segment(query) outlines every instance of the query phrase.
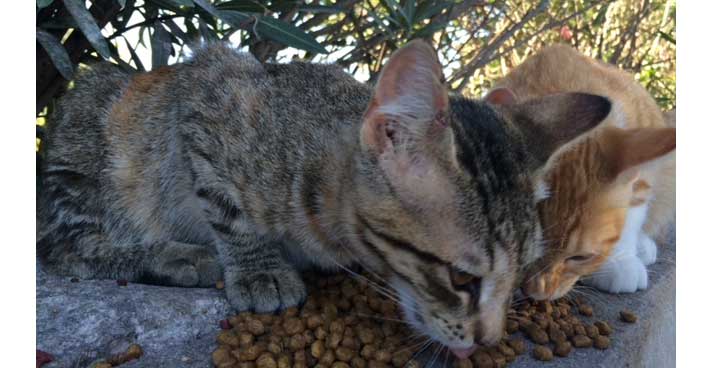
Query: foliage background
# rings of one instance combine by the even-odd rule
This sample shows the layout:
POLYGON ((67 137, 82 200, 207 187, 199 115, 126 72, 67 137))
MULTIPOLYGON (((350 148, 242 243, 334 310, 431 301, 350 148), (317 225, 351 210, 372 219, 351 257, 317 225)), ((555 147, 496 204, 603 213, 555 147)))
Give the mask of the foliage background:
POLYGON ((430 40, 438 51, 447 80, 454 91, 470 96, 481 96, 490 88, 490 84, 544 45, 556 42, 570 43, 585 53, 628 70, 649 90, 663 109, 675 108, 675 0, 536 0, 528 1, 506 0, 417 0, 307 0, 36 0, 37 146, 42 133, 42 126, 53 108, 54 99, 68 87, 76 70, 88 61, 105 59, 131 70, 141 71, 180 61, 204 40, 227 39, 234 45, 250 52, 260 60, 283 62, 293 59, 340 63, 359 80, 373 82, 385 60, 391 52, 414 37, 430 40))

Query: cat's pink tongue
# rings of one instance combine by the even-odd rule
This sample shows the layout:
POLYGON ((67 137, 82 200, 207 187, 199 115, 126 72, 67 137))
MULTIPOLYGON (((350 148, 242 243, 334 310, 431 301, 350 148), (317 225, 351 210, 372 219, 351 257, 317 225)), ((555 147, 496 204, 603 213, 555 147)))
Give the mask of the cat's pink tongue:
POLYGON ((475 351, 477 348, 477 344, 475 344, 468 348, 450 348, 451 351, 457 358, 462 359, 466 359, 472 355, 475 351))

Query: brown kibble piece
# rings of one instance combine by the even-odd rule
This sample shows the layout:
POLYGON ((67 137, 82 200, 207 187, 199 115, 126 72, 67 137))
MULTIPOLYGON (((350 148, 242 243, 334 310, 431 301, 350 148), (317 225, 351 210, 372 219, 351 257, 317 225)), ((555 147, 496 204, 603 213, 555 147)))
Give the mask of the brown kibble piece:
POLYGON ((637 316, 632 312, 628 310, 624 310, 620 311, 620 318, 623 322, 630 323, 635 323, 637 320, 637 316))
POLYGON ((581 325, 575 325, 573 328, 574 334, 577 335, 587 335, 585 328, 581 325))
POLYGON ((305 327, 301 319, 296 317, 287 318, 283 324, 283 328, 288 335, 293 335, 302 333, 304 331, 305 327))
POLYGON ((594 338, 594 344, 595 348, 602 350, 608 349, 610 345, 610 340, 608 337, 604 336, 598 336, 594 338))
POLYGON ((216 280, 215 288, 218 289, 224 289, 224 281, 220 280, 218 280, 217 282, 216 280))
POLYGON ((519 327, 519 323, 517 321, 510 319, 508 319, 506 323, 506 330, 508 334, 512 334, 518 331, 519 327))
POLYGON ((553 351, 555 355, 561 357, 565 357, 569 355, 572 349, 572 346, 570 342, 566 341, 564 341, 556 343, 553 351))
POLYGON ((256 360, 256 367, 259 368, 277 368, 277 364, 275 359, 271 353, 266 352, 266 353, 261 354, 256 360))
POLYGON ((215 366, 219 366, 227 362, 232 360, 228 348, 220 346, 212 352, 212 360, 215 366))
POLYGON ((331 367, 332 368, 350 368, 349 364, 345 362, 341 362, 337 361, 338 362, 333 363, 331 367))
POLYGON ((537 360, 544 361, 549 361, 553 359, 553 353, 550 348, 544 345, 537 345, 533 350, 533 355, 537 360))
POLYGON ((479 368, 494 368, 495 365, 492 358, 486 351, 478 350, 471 355, 470 359, 474 367, 479 368))
POLYGON ((239 357, 242 361, 255 361, 259 356, 262 352, 263 350, 262 346, 258 344, 255 344, 243 349, 240 354, 239 357))
POLYGON ((504 342, 501 342, 501 343, 497 345, 497 348, 500 353, 505 357, 505 359, 509 362, 513 361, 516 357, 516 352, 504 342))
POLYGON ((392 358, 392 355, 388 350, 382 349, 376 351, 374 355, 374 359, 378 361, 383 363, 387 363, 391 362, 392 358))
POLYGON ((537 344, 544 344, 548 343, 549 339, 548 335, 543 329, 538 326, 534 324, 526 328, 525 332, 528 338, 532 341, 537 344))
POLYGON ((311 352, 312 356, 318 359, 321 357, 324 352, 325 348, 324 347, 324 342, 321 340, 316 340, 311 346, 311 352))
POLYGON ((322 364, 329 366, 334 362, 336 358, 333 350, 326 350, 322 355, 319 360, 319 363, 322 364))
POLYGON ((261 320, 255 319, 251 318, 253 319, 249 319, 246 323, 246 330, 255 336, 259 336, 265 333, 265 326, 261 320))
POLYGON ((577 348, 588 348, 592 347, 592 339, 584 335, 575 335, 572 339, 573 345, 577 348))
POLYGON ((581 304, 578 308, 578 311, 581 315, 590 317, 593 316, 593 308, 589 305, 585 304, 581 304))
POLYGON ((352 360, 353 354, 354 354, 352 350, 348 348, 341 346, 343 347, 338 347, 335 351, 335 353, 336 359, 344 362, 348 362, 352 360))
POLYGON ((290 357, 287 355, 282 355, 278 357, 277 362, 277 368, 290 368, 292 367, 292 363, 290 357))
POLYGON ((593 339, 598 336, 600 335, 597 327, 593 325, 585 325, 584 328, 585 326, 586 335, 591 338, 593 339))
POLYGON ((105 362, 99 362, 92 366, 94 368, 112 368, 113 366, 112 364, 105 362))
POLYGON ((612 329, 607 322, 603 321, 598 321, 593 324, 598 328, 598 330, 600 335, 607 336, 609 336, 613 331, 612 329))
POLYGON ((516 338, 507 340, 507 342, 508 346, 512 348, 517 355, 520 355, 524 353, 527 349, 526 343, 523 339, 519 339, 516 338))

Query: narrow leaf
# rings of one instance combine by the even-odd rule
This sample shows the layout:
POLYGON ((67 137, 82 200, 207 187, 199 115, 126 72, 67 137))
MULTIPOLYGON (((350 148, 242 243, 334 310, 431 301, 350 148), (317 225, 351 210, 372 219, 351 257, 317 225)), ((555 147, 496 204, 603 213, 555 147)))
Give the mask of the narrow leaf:
POLYGON ((226 1, 218 4, 216 7, 219 10, 233 10, 243 12, 262 13, 266 11, 266 7, 257 1, 249 0, 237 0, 233 1, 226 1))
POLYGON ((413 33, 413 38, 424 38, 432 36, 434 33, 442 29, 446 26, 446 22, 440 22, 435 23, 431 23, 413 33))
POLYGON ((219 18, 232 27, 236 29, 244 28, 242 27, 248 23, 252 23, 255 19, 253 15, 249 15, 238 11, 230 10, 218 10, 219 18))
POLYGON ((668 34, 662 31, 658 31, 658 34, 663 38, 669 42, 675 45, 676 43, 676 42, 675 38, 668 34))
POLYGON ((53 0, 36 0, 36 6, 40 9, 47 7, 53 3, 53 0))
POLYGON ((139 58, 136 52, 129 42, 125 40, 125 42, 130 53, 132 61, 134 61, 135 64, 138 71, 145 71, 145 68, 143 64, 139 58))
POLYGON ((344 11, 344 7, 333 5, 315 5, 309 4, 311 5, 300 5, 298 9, 300 12, 319 13, 336 14, 344 11))
POLYGON ((609 7, 609 4, 607 4, 602 6, 597 14, 597 15, 593 22, 594 25, 601 25, 604 23, 606 14, 609 7))
POLYGON ((260 16, 256 24, 256 31, 264 37, 281 43, 288 46, 316 53, 327 54, 327 50, 310 35, 299 29, 287 23, 272 17, 266 16, 260 16))
POLYGON ((126 0, 118 0, 118 2, 120 5, 120 9, 124 9, 124 8, 126 4, 126 0))
POLYGON ((192 0, 166 0, 169 2, 177 6, 194 7, 194 4, 192 0))
POLYGON ((158 22, 153 24, 154 31, 151 36, 152 60, 152 70, 164 65, 167 65, 172 48, 170 35, 162 25, 158 22))
POLYGON ((110 59, 110 52, 107 42, 102 35, 100 29, 90 13, 85 7, 83 0, 64 0, 64 4, 67 10, 75 20, 79 28, 96 51, 105 59, 110 59))
POLYGON ((46 51, 56 68, 65 80, 71 80, 74 72, 73 66, 69 56, 65 49, 58 39, 46 31, 36 28, 36 39, 46 51))

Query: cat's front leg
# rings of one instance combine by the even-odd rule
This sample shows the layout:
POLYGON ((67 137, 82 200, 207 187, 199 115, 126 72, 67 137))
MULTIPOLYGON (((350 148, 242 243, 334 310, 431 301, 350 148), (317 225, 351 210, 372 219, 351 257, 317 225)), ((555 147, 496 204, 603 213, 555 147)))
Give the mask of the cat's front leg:
POLYGON ((224 268, 225 291, 232 308, 238 312, 247 311, 254 311, 258 313, 268 313, 299 305, 306 298, 306 290, 305 285, 297 270, 292 267, 281 255, 280 248, 276 242, 242 242, 232 245, 229 249, 230 253, 226 255, 228 262, 224 268))
POLYGON ((217 281, 222 279, 222 269, 217 258, 217 253, 213 246, 199 245, 169 241, 156 244, 151 247, 151 254, 147 260, 147 267, 139 281, 146 283, 162 285, 188 287, 213 287, 217 281))
POLYGON ((642 289, 646 289, 648 282, 648 276, 646 268, 642 261, 635 255, 630 255, 615 256, 611 257, 597 272, 582 279, 584 284, 592 286, 604 291, 612 293, 632 293, 642 289))
POLYGON ((647 266, 652 264, 656 262, 657 256, 657 246, 654 240, 649 236, 645 232, 641 232, 639 240, 637 244, 637 256, 642 260, 643 264, 647 266))
POLYGON ((305 285, 296 269, 282 256, 280 243, 275 239, 268 238, 257 234, 255 227, 237 207, 234 200, 225 191, 210 187, 197 190, 197 195, 203 202, 206 217, 215 236, 219 261, 224 271, 225 292, 231 305, 236 312, 253 311, 260 313, 267 313, 298 305, 306 296, 305 285))

